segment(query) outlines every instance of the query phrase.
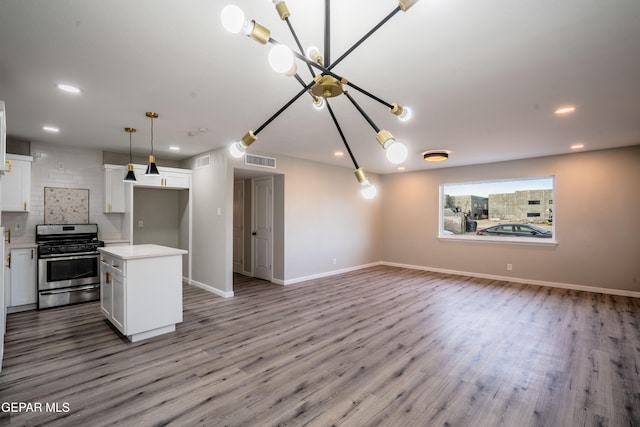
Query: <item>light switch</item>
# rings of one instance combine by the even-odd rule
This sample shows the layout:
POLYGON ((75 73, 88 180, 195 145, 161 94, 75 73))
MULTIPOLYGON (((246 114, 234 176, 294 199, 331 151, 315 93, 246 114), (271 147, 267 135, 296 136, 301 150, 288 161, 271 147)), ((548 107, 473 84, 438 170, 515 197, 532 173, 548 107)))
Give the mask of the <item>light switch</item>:
POLYGON ((143 220, 139 220, 138 223, 138 227, 141 228, 143 227, 143 220))
POLYGON ((221 216, 221 209, 219 206, 217 209, 217 215, 220 216, 221 216))

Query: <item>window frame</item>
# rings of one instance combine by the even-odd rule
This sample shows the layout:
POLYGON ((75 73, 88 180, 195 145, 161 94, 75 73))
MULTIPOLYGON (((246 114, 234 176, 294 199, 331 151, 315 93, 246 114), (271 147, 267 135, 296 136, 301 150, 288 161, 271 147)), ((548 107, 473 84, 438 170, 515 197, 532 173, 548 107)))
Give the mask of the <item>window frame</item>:
POLYGON ((439 184, 438 223, 437 239, 441 241, 460 241, 476 243, 485 243, 494 244, 554 246, 558 244, 556 230, 556 215, 557 211, 555 202, 557 200, 555 192, 556 184, 556 179, 554 175, 539 176, 504 179, 498 179, 477 181, 459 182, 448 182, 439 184), (444 224, 445 224, 444 216, 445 202, 445 187, 456 185, 474 185, 493 184, 522 181, 540 180, 541 179, 551 179, 552 184, 550 201, 553 200, 552 221, 551 228, 552 234, 551 238, 491 236, 481 236, 474 234, 445 234, 444 224))

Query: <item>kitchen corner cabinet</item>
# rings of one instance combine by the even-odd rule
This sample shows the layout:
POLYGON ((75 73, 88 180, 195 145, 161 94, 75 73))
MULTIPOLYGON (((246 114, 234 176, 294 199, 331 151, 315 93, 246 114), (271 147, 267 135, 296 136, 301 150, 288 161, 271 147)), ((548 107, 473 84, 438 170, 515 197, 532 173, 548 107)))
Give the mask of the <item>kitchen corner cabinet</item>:
POLYGON ((101 272, 101 309, 105 317, 124 335, 132 342, 138 341, 174 331, 176 324, 182 322, 182 256, 188 251, 151 244, 147 245, 130 245, 99 248, 101 272))
POLYGON ((1 210, 7 212, 29 212, 30 208, 31 190, 31 167, 33 159, 31 156, 25 156, 10 154, 6 154, 6 169, 4 175, 0 180, 0 184, 2 188, 2 197, 1 210))
POLYGON ((104 213, 125 213, 125 183, 123 180, 126 173, 126 167, 115 165, 103 165, 104 173, 104 197, 104 213))
POLYGON ((11 308, 7 312, 14 312, 36 308, 37 300, 37 286, 36 279, 37 263, 36 248, 12 248, 9 253, 8 267, 9 273, 6 277, 9 283, 4 283, 8 290, 5 294, 7 306, 11 308))

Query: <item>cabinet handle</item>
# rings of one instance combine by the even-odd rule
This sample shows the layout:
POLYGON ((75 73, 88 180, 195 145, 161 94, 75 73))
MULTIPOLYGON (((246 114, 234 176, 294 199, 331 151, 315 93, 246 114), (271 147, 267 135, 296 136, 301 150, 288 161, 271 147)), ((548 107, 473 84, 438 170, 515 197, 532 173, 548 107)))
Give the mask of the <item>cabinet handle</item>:
POLYGON ((8 166, 7 170, 4 172, 7 174, 11 174, 12 172, 12 160, 6 160, 6 162, 8 166))
POLYGON ((27 201, 24 201, 24 211, 27 211, 27 201))
POLYGON ((106 272, 106 280, 105 278, 106 284, 111 284, 111 273, 107 272, 106 272))
POLYGON ((34 259, 34 249, 31 249, 31 259, 34 259))
POLYGON ((111 212, 112 211, 112 207, 111 203, 108 203, 108 209, 107 207, 108 212, 111 212))
POLYGON ((116 264, 113 264, 112 267, 118 269, 120 269, 120 266, 116 264))
POLYGON ((7 232, 7 239, 6 237, 5 242, 10 244, 11 242, 11 229, 9 228, 8 227, 5 231, 6 234, 7 232))
POLYGON ((11 268, 11 254, 10 252, 7 258, 8 262, 7 267, 10 268, 11 268))

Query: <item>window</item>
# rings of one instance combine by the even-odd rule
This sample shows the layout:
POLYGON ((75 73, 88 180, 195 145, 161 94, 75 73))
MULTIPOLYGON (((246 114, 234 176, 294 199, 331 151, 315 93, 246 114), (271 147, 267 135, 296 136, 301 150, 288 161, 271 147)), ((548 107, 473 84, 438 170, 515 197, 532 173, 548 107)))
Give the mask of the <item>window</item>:
POLYGON ((465 183, 450 183, 441 185, 440 206, 440 223, 439 238, 480 241, 531 243, 555 243, 555 223, 553 219, 554 177, 538 177, 533 178, 465 183))

